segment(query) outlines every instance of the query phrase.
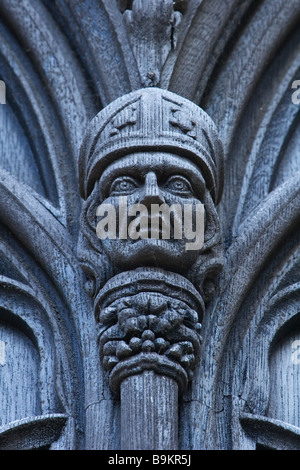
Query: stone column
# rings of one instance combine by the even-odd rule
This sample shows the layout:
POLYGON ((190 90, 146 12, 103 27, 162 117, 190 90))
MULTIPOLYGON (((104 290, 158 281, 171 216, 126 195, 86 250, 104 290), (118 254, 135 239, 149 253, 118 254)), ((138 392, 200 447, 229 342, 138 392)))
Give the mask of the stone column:
POLYGON ((123 449, 177 450, 178 446, 178 397, 185 391, 200 358, 201 325, 206 306, 213 294, 214 281, 222 266, 222 247, 216 206, 222 191, 222 146, 213 123, 205 112, 189 101, 165 90, 146 88, 124 96, 104 109, 91 123, 82 147, 80 158, 81 189, 84 200, 78 251, 82 266, 88 277, 87 290, 94 300, 94 311, 97 329, 100 359, 113 395, 121 400, 121 441, 123 449))
POLYGON ((180 275, 157 269, 139 268, 134 271, 122 273, 112 278, 104 287, 96 298, 95 309, 99 332, 99 350, 103 367, 108 371, 111 389, 121 400, 121 435, 122 449, 142 450, 177 449, 178 441, 178 395, 184 391, 193 374, 200 352, 200 335, 203 306, 202 299, 190 282, 180 275))

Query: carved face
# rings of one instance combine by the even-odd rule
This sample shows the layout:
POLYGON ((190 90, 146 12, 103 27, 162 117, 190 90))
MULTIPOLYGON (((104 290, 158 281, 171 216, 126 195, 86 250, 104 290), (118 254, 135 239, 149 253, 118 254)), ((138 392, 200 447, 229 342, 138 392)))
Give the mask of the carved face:
MULTIPOLYGON (((144 152, 129 155, 110 165, 102 175, 99 184, 100 200, 103 209, 113 205, 115 209, 115 221, 116 237, 102 239, 103 248, 113 264, 121 269, 131 269, 141 266, 155 266, 176 271, 185 272, 197 258, 201 247, 195 234, 194 245, 190 234, 187 239, 187 231, 192 230, 194 234, 201 229, 204 233, 204 209, 203 205, 205 189, 205 182, 198 168, 188 160, 172 154, 164 153, 144 152), (202 218, 197 210, 202 206, 202 218), (185 221, 189 219, 190 225, 185 221), (156 212, 159 207, 161 212, 156 212)), ((104 216, 104 209, 100 215, 104 216)))

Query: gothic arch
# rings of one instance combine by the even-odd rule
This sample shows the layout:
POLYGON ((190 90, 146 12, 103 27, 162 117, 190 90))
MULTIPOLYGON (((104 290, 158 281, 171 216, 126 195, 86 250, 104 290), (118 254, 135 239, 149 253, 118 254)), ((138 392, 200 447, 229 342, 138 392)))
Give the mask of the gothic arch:
MULTIPOLYGON (((277 344, 291 333, 298 314, 300 189, 299 172, 299 106, 292 102, 292 82, 299 79, 300 33, 300 8, 298 0, 184 0, 173 2, 171 11, 169 0, 155 0, 152 11, 143 0, 34 0, 0 0, 0 79, 6 83, 7 105, 0 105, 0 275, 1 295, 0 312, 11 311, 11 319, 16 314, 6 290, 13 294, 16 305, 25 305, 24 296, 41 309, 44 326, 39 334, 52 346, 45 353, 46 368, 57 389, 52 395, 54 402, 42 415, 59 414, 58 433, 46 444, 58 448, 118 449, 120 445, 119 399, 112 395, 99 359, 92 301, 87 294, 94 288, 82 272, 76 252, 82 206, 79 187, 85 176, 78 168, 79 151, 90 121, 104 108, 127 93, 152 85, 177 94, 201 107, 216 124, 225 149, 224 190, 218 213, 221 222, 225 261, 212 302, 208 306, 202 326, 202 354, 193 381, 180 401, 179 449, 218 449, 297 446, 299 431, 268 415, 270 396, 267 385, 272 378, 277 344), (156 17, 143 33, 151 39, 142 44, 134 26, 156 17), (251 378, 255 375, 265 384, 263 389, 251 378), (262 351, 262 362, 253 351, 262 351), (255 425, 261 428, 261 434, 254 432, 255 425), (59 359, 61 367, 52 366, 59 359)), ((34 332, 35 316, 28 326, 21 311, 22 331, 30 328, 38 350, 42 350, 34 332)), ((4 438, 9 430, 2 428, 4 438)))

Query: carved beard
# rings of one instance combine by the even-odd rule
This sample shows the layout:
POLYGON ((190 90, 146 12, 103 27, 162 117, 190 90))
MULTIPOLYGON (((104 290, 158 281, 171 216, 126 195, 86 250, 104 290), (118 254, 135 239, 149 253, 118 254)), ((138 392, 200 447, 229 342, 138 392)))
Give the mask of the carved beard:
MULTIPOLYGON (((184 271, 180 267, 172 271, 184 276, 192 282, 207 304, 213 294, 215 286, 215 279, 222 269, 223 263, 223 256, 222 241, 220 233, 220 225, 217 212, 210 193, 206 190, 204 198, 204 202, 206 213, 206 221, 204 239, 204 245, 197 257, 196 261, 184 271)), ((88 278, 92 279, 94 284, 93 293, 98 291, 110 278, 124 270, 119 268, 108 255, 103 248, 103 242, 97 236, 96 231, 97 221, 96 214, 97 208, 101 203, 97 185, 96 184, 94 190, 84 204, 82 212, 81 227, 82 234, 80 236, 78 244, 78 256, 84 270, 88 278)), ((159 258, 156 267, 164 269, 170 270, 170 265, 159 265, 159 258)), ((140 261, 137 266, 132 265, 130 269, 134 269, 144 264, 140 261)))

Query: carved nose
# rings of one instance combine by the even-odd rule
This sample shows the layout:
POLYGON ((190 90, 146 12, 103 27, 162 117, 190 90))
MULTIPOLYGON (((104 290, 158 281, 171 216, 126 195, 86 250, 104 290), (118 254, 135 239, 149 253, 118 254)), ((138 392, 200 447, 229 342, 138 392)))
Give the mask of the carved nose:
POLYGON ((163 197, 161 194, 159 187, 157 183, 157 178, 155 173, 154 172, 150 172, 146 175, 145 182, 145 186, 144 191, 141 197, 140 203, 147 205, 154 204, 161 204, 165 202, 163 197))

